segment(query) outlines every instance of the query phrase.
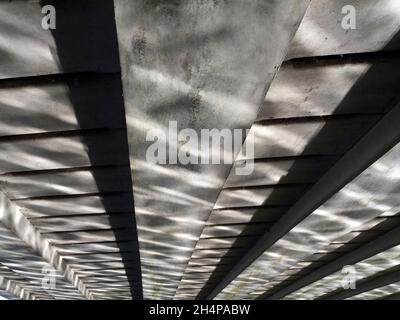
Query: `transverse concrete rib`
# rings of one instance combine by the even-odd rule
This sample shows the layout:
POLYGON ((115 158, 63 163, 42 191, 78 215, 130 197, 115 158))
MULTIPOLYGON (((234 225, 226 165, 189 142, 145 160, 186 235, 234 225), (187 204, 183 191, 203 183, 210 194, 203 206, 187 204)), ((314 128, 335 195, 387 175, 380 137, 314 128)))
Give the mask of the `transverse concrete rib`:
POLYGON ((82 299, 84 295, 84 288, 75 287, 73 278, 66 275, 67 279, 64 278, 64 272, 61 268, 58 258, 53 249, 46 240, 42 239, 40 235, 21 213, 19 212, 18 208, 7 199, 4 194, 0 193, 0 238, 2 250, 1 264, 18 274, 27 279, 28 283, 22 284, 22 288, 35 287, 41 292, 43 291, 51 297, 55 294, 73 299, 82 299), (54 269, 56 284, 55 289, 49 289, 48 292, 42 289, 42 279, 46 276, 46 272, 52 272, 54 269), (39 252, 42 256, 39 255, 35 252, 39 252))
MULTIPOLYGON (((376 276, 378 277, 372 282, 376 283, 376 287, 382 286, 388 283, 383 283, 383 281, 391 281, 389 284, 400 281, 400 279, 395 277, 396 271, 392 272, 391 269, 396 268, 400 263, 400 246, 398 245, 380 252, 358 262, 350 261, 355 273, 356 288, 351 290, 342 290, 343 279, 347 279, 342 272, 342 268, 349 265, 343 263, 332 273, 286 296, 285 299, 306 299, 310 300, 319 299, 343 299, 371 289, 372 283, 366 284, 370 282, 369 278, 376 276), (381 278, 376 275, 386 272, 393 276, 381 278), (381 280, 375 280, 379 278, 381 280)), ((269 299, 280 299, 279 295, 274 295, 269 299)), ((338 262, 345 262, 345 259, 338 259, 338 262)), ((355 255, 359 255, 360 251, 355 251, 355 255)), ((394 231, 398 231, 398 228, 394 231)))
MULTIPOLYGON (((366 298, 371 295, 375 299, 381 297, 379 295, 386 296, 400 291, 400 270, 398 266, 387 272, 382 272, 375 276, 371 276, 363 281, 359 281, 355 289, 351 290, 338 290, 338 291, 320 298, 330 300, 355 299, 366 298), (388 293, 384 288, 391 289, 388 293), (371 293, 375 293, 375 295, 371 293)), ((391 262, 396 262, 396 257, 397 259, 400 255, 399 253, 391 262)), ((375 265, 371 266, 375 268, 375 265)))
MULTIPOLYGON (((347 265, 352 265, 371 256, 394 246, 400 243, 399 232, 400 234, 400 228, 399 226, 374 240, 356 249, 325 265, 306 276, 301 278, 288 286, 266 298, 273 300, 280 299, 299 289, 308 285, 312 286, 314 282, 335 272, 347 265)), ((303 298, 303 294, 299 294, 298 297, 303 298)))
MULTIPOLYGON (((292 207, 285 214, 269 231, 264 234, 253 248, 249 251, 246 254, 209 296, 209 298, 213 298, 222 290, 245 269, 253 263, 264 251, 270 247, 328 199, 361 172, 370 165, 390 148, 398 143, 400 136, 399 128, 396 123, 400 115, 400 104, 391 111, 347 153, 336 163, 334 167, 309 189, 305 195, 292 207), (374 140, 374 144, 369 143, 374 140)), ((397 148, 395 148, 392 154, 396 153, 397 148)), ((389 153, 388 157, 389 161, 391 157, 389 153)), ((308 241, 312 240, 307 237, 308 241)), ((317 231, 313 231, 318 235, 317 231)))

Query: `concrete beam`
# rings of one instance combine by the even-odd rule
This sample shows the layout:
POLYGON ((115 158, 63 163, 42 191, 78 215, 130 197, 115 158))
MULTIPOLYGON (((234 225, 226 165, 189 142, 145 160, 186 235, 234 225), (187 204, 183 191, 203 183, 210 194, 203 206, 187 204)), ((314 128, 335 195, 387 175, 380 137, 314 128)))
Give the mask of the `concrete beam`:
POLYGON ((394 229, 372 241, 350 252, 315 270, 306 276, 301 278, 293 283, 270 296, 261 296, 260 299, 276 300, 280 299, 297 290, 310 284, 339 270, 346 265, 352 265, 358 262, 376 254, 382 251, 384 251, 400 243, 399 232, 400 234, 400 226, 394 229))
POLYGON ((397 300, 398 298, 398 294, 400 290, 400 282, 395 282, 397 283, 393 283, 364 292, 352 297, 346 299, 349 300, 397 300))
MULTIPOLYGON (((158 280, 145 280, 145 298, 173 298, 177 286, 170 288, 169 283, 179 283, 206 220, 229 173, 231 165, 157 165, 146 161, 146 151, 151 143, 144 143, 148 131, 156 128, 167 134, 169 121, 177 121, 178 129, 191 128, 199 134, 201 129, 247 129, 253 124, 266 91, 285 57, 287 49, 310 1, 236 1, 232 2, 188 0, 171 3, 160 1, 135 1, 115 0, 116 17, 130 150, 136 212, 142 260, 142 271, 146 279, 148 267, 157 265, 158 269, 150 274, 158 280), (167 267, 174 267, 173 275, 160 279, 159 271, 167 267), (172 257, 169 262, 160 259, 150 258, 148 251, 172 257)), ((181 148, 177 141, 169 141, 169 147, 173 150, 181 148)), ((216 244, 210 242, 207 246, 211 248, 216 244)))
POLYGON ((287 233, 339 190, 358 175, 391 148, 399 142, 400 138, 400 130, 396 120, 400 118, 400 105, 398 105, 390 112, 372 129, 348 152, 314 185, 310 188, 302 198, 284 214, 280 220, 266 233, 255 244, 231 270, 219 284, 215 288, 207 298, 212 299, 221 291, 268 248, 287 233), (374 141, 373 145, 370 141, 374 141))
POLYGON ((380 275, 369 278, 361 282, 358 282, 356 288, 351 290, 340 290, 337 292, 323 296, 321 299, 326 300, 343 300, 352 297, 354 297, 368 291, 375 290, 373 289, 384 287, 388 285, 400 282, 400 270, 394 270, 396 271, 387 272, 380 275))
POLYGON ((39 280, 43 278, 42 268, 46 267, 55 269, 58 273, 57 278, 61 281, 60 286, 64 284, 71 287, 73 293, 77 296, 83 296, 86 294, 84 285, 78 281, 76 282, 73 274, 67 273, 60 263, 59 256, 49 242, 42 237, 40 233, 36 230, 19 210, 16 205, 9 201, 4 194, 0 192, 0 217, 1 229, 2 245, 3 251, 1 259, 3 264, 11 269, 20 266, 31 272, 35 273, 39 280), (16 267, 11 267, 8 263, 12 264, 16 263, 16 267))
POLYGON ((109 15, 113 1, 109 0, 100 2, 90 0, 78 1, 48 0, 44 1, 38 0, 31 1, 0 1, 0 13, 2 17, 0 28, 2 32, 2 42, 0 46, 0 79, 19 77, 26 77, 51 74, 81 72, 118 72, 119 68, 115 38, 115 27, 113 16, 109 15), (42 7, 46 4, 54 5, 56 9, 56 30, 64 35, 66 45, 70 48, 69 56, 66 61, 60 52, 60 47, 53 36, 52 30, 46 30, 42 28, 42 7), (97 18, 101 23, 96 23, 97 18))

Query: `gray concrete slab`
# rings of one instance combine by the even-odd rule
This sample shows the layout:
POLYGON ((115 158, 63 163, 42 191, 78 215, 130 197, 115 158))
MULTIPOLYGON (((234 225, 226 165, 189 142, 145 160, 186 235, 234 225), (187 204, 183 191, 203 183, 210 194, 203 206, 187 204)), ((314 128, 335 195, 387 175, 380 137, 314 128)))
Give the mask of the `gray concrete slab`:
POLYGON ((29 218, 34 218, 48 216, 57 216, 89 214, 94 214, 110 212, 131 212, 132 208, 131 198, 130 194, 115 194, 99 196, 93 195, 54 199, 18 200, 14 202, 20 207, 24 215, 29 218), (105 208, 105 203, 107 204, 107 208, 105 208))
POLYGON ((256 188, 250 188, 246 187, 237 189, 223 189, 219 195, 218 199, 215 205, 215 209, 240 207, 257 206, 267 205, 268 206, 284 206, 292 203, 304 192, 308 185, 282 185, 273 187, 267 186, 263 186, 256 188))
POLYGON ((0 136, 42 133, 84 129, 105 128, 125 128, 125 122, 123 108, 118 108, 122 101, 119 76, 114 74, 106 75, 92 75, 61 75, 35 79, 0 80, 0 106, 2 110, 0 124, 0 136), (86 114, 88 122, 81 118, 80 114, 86 114), (82 106, 82 110, 76 112, 76 105, 82 106))
POLYGON ((207 225, 215 225, 227 223, 237 223, 260 222, 272 222, 276 220, 284 213, 287 208, 286 206, 278 207, 280 206, 275 207, 273 206, 271 207, 251 207, 247 208, 245 207, 233 209, 229 209, 213 210, 207 222, 207 225))
POLYGON ((332 156, 314 156, 316 157, 311 157, 284 159, 267 159, 255 162, 253 172, 248 175, 236 175, 236 168, 240 167, 244 164, 238 163, 233 165, 231 172, 225 184, 225 188, 236 187, 273 185, 297 183, 302 184, 307 184, 315 182, 320 176, 323 173, 337 161, 338 157, 332 156))
MULTIPOLYGON (((311 252, 324 251, 324 247, 329 247, 330 243, 336 239, 351 232, 357 231, 359 227, 380 215, 391 212, 394 214, 398 212, 399 205, 398 200, 398 189, 395 183, 397 169, 399 145, 397 145, 337 193, 268 249, 241 274, 236 278, 239 280, 246 279, 250 273, 263 279, 264 283, 286 270, 297 262, 309 256, 311 252), (269 270, 268 274, 261 270, 269 270), (279 256, 279 260, 272 258, 279 256)), ((242 285, 234 279, 216 298, 247 298, 251 292, 257 291, 260 285, 253 283, 246 285, 242 285)), ((262 286, 262 290, 267 290, 268 286, 262 286)), ((333 249, 327 249, 327 253, 333 249)))
POLYGON ((125 148, 123 143, 126 139, 125 132, 121 131, 107 131, 101 132, 72 133, 68 136, 42 137, 35 136, 29 137, 17 138, 13 141, 9 140, 0 142, 0 169, 2 173, 22 171, 41 170, 82 167, 93 165, 126 165, 127 163, 125 148), (87 147, 89 144, 95 151, 96 157, 89 159, 87 147), (122 143, 115 143, 120 141, 122 143))
POLYGON ((41 173, 26 173, 22 175, 14 174, 0 175, 0 188, 11 200, 36 197, 86 194, 104 192, 129 192, 131 188, 131 183, 129 175, 130 171, 129 167, 122 167, 104 167, 74 170, 70 170, 61 172, 48 171, 41 173))
POLYGON ((75 244, 92 243, 110 241, 126 241, 130 240, 134 241, 136 239, 135 234, 133 234, 130 228, 125 229, 121 229, 103 230, 78 231, 74 232, 62 232, 46 233, 42 236, 52 244, 75 244))
POLYGON ((81 216, 53 217, 49 217, 30 219, 30 221, 41 233, 56 232, 61 232, 85 230, 90 230, 92 229, 97 230, 115 228, 122 228, 125 226, 128 219, 133 218, 133 213, 120 214, 118 213, 111 213, 109 214, 101 214, 97 215, 81 216))
POLYGON ((313 0, 295 36, 290 48, 287 59, 312 56, 333 55, 378 51, 383 49, 388 50, 400 49, 400 43, 398 40, 392 43, 390 47, 387 46, 400 29, 400 23, 398 18, 400 13, 400 9, 399 2, 395 0, 365 0, 361 1, 353 0, 339 0, 335 1, 325 0, 313 0), (342 8, 347 5, 352 5, 356 10, 356 29, 345 30, 342 26, 342 20, 345 16, 342 12, 342 8))
POLYGON ((393 105, 394 95, 397 91, 399 78, 399 60, 394 54, 393 56, 371 57, 336 58, 294 62, 287 62, 283 64, 277 76, 272 83, 258 116, 258 120, 283 119, 297 117, 324 116, 335 114, 367 114, 382 113, 386 111, 393 105), (374 71, 374 76, 365 81, 368 71, 374 71))
MULTIPOLYGON (((240 1, 228 3, 211 1, 185 1, 177 5, 168 5, 160 1, 142 2, 116 1, 116 19, 122 69, 129 141, 132 157, 133 179, 135 187, 135 201, 141 245, 142 257, 146 257, 146 251, 168 252, 159 247, 154 248, 154 243, 161 242, 157 234, 146 235, 146 231, 159 216, 168 215, 175 219, 184 214, 197 223, 180 224, 180 229, 191 236, 187 237, 168 230, 162 241, 167 244, 193 249, 196 237, 201 233, 202 223, 207 217, 212 208, 217 195, 228 175, 231 166, 160 167, 145 162, 146 145, 145 141, 147 130, 158 128, 165 132, 169 120, 178 121, 178 128, 208 129, 215 128, 249 128, 257 115, 257 110, 267 88, 283 59, 289 42, 307 7, 309 1, 293 1, 283 4, 279 1, 261 2, 240 1), (171 205, 157 201, 150 202, 146 196, 156 191, 162 197, 168 195, 188 202, 190 206, 171 205), (211 181, 202 187, 197 184, 206 179, 211 181), (154 218, 142 214, 141 210, 151 212, 154 218), (165 190, 173 191, 169 195, 165 190), (154 172, 158 172, 156 180, 154 172)), ((147 298, 166 298, 174 296, 173 290, 161 294, 159 290, 169 279, 158 283, 149 283, 150 287, 144 292, 147 298)), ((177 274, 182 274, 186 264, 177 261, 175 266, 177 274)))
POLYGON ((23 77, 67 72, 92 71, 118 72, 119 66, 116 61, 115 27, 113 23, 113 17, 108 15, 109 9, 112 5, 112 1, 104 1, 100 3, 92 1, 48 1, 57 9, 56 24, 57 32, 64 34, 66 38, 66 43, 71 49, 67 62, 61 55, 51 30, 43 30, 42 25, 42 7, 39 0, 29 1, 30 2, 16 1, 1 1, 0 6, 0 12, 3 18, 1 22, 2 38, 3 40, 0 47, 1 56, 0 63, 0 78, 23 77), (95 23, 97 19, 103 20, 101 24, 95 23), (100 25, 101 31, 97 30, 100 25), (85 21, 84 26, 81 21, 85 21))
MULTIPOLYGON (((344 153, 356 143, 368 130, 372 126, 380 119, 380 116, 371 116, 360 116, 341 118, 323 119, 319 118, 315 119, 301 119, 295 122, 271 123, 256 123, 252 126, 251 131, 254 135, 255 146, 254 149, 254 155, 255 159, 262 158, 282 157, 304 155, 339 155, 344 153)), ((246 157, 238 157, 238 160, 246 159, 246 157)))
POLYGON ((263 233, 267 228, 267 224, 255 224, 251 225, 245 224, 240 224, 230 225, 229 224, 225 225, 209 226, 204 227, 200 240, 201 239, 217 237, 228 237, 250 235, 257 235, 263 233))

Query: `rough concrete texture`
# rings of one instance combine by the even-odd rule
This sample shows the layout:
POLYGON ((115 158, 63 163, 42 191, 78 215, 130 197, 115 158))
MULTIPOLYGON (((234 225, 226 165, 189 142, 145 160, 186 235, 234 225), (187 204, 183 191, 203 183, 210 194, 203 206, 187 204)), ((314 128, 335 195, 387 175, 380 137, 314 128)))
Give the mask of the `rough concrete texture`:
MULTIPOLYGON (((86 0, 0 1, 0 232, 0 296, 9 299, 203 299, 306 299, 355 298, 359 299, 398 298, 398 237, 390 240, 390 247, 374 245, 399 229, 399 173, 400 64, 399 55, 400 5, 398 0, 252 0, 170 0, 86 0), (156 165, 144 157, 151 143, 145 136, 153 128, 167 134, 169 121, 177 121, 178 129, 248 129, 255 134, 255 155, 241 154, 240 146, 231 153, 233 165, 156 165), (349 256, 363 278, 356 291, 344 293, 340 288, 338 271, 349 256), (57 8, 57 29, 43 31, 41 5, 51 4, 57 8), (55 267, 58 286, 48 291, 41 286, 42 267, 55 267), (356 30, 346 30, 341 26, 344 4, 356 8, 356 30), (236 169, 254 161, 254 171, 248 176, 238 175, 236 169)), ((167 143, 172 152, 188 147, 182 136, 167 143)), ((218 146, 208 154, 189 149, 206 161, 221 150, 218 146)))
POLYGON ((109 8, 110 1, 105 1, 100 5, 94 5, 94 1, 64 1, 52 0, 46 1, 34 0, 32 1, 4 1, 0 3, 1 16, 0 29, 2 33, 0 47, 0 79, 17 78, 31 76, 87 71, 110 72, 118 72, 119 68, 116 44, 113 40, 115 36, 115 28, 109 8), (58 12, 57 19, 57 29, 64 37, 65 44, 69 49, 67 61, 60 52, 60 46, 50 30, 43 30, 42 25, 42 7, 47 3, 55 6, 58 12))
MULTIPOLYGON (((309 189, 324 195, 324 189, 318 190, 312 187, 320 185, 312 181, 303 181, 299 173, 305 161, 310 163, 320 156, 331 156, 338 157, 321 170, 320 180, 328 174, 332 165, 358 145, 361 140, 399 101, 398 90, 399 72, 398 63, 398 50, 398 3, 394 1, 312 1, 310 6, 292 43, 285 63, 271 85, 253 128, 257 135, 255 169, 265 162, 266 168, 276 163, 276 169, 265 172, 265 185, 281 190, 281 184, 291 187, 307 182, 309 189), (353 4, 357 9, 358 29, 346 31, 341 27, 341 10, 344 4, 353 4), (282 161, 293 161, 292 166, 281 170, 282 161), (269 176, 274 176, 275 182, 270 181, 269 176), (372 28, 378 32, 371 33, 372 28)), ((294 252, 311 253, 312 244, 301 246, 302 241, 311 241, 315 237, 320 241, 329 230, 338 231, 342 229, 324 223, 322 218, 318 218, 310 225, 297 225, 302 234, 291 242, 285 242, 284 234, 297 231, 294 226, 326 201, 327 197, 317 204, 312 202, 311 191, 305 193, 271 225, 260 227, 263 236, 243 253, 238 253, 236 262, 227 267, 216 268, 225 275, 211 274, 208 281, 198 285, 199 297, 216 298, 262 298, 270 296, 302 277, 318 269, 321 264, 353 249, 355 244, 373 239, 367 237, 368 231, 384 219, 377 219, 363 225, 358 238, 356 233, 349 233, 340 240, 344 244, 333 243, 331 247, 297 261, 294 252), (283 268, 276 275, 272 265, 281 263, 283 268), (281 241, 283 246, 273 252, 274 243, 281 241), (298 213, 303 208, 309 207, 300 220, 298 213), (264 272, 270 266, 272 271, 264 272)), ((247 204, 251 198, 257 205, 251 209, 257 213, 258 195, 258 190, 263 187, 259 174, 249 182, 250 177, 238 177, 231 171, 226 190, 234 197, 236 206, 241 201, 247 204), (231 180, 236 184, 232 194, 231 180)), ((347 211, 343 211, 344 198, 340 198, 334 205, 329 207, 328 217, 333 213, 338 214, 337 221, 345 222, 352 214, 357 221, 359 206, 347 204, 347 211)), ((350 193, 358 195, 366 212, 376 212, 366 208, 373 204, 372 193, 364 192, 364 184, 362 188, 350 193)), ((382 143, 381 152, 385 152, 399 141, 395 134, 392 139, 387 135, 388 143, 382 143)), ((391 183, 391 179, 384 179, 376 191, 391 183)), ((371 141, 365 141, 364 147, 375 143, 376 135, 371 135, 371 141)), ((390 199, 385 197, 385 207, 391 208, 390 199)), ((379 181, 379 173, 371 173, 374 177, 373 181, 379 181)), ((390 134, 398 131, 393 121, 390 134)), ((388 115, 386 119, 399 117, 395 111, 392 116, 388 115)), ((366 168, 372 163, 366 162, 362 165, 366 168)), ((239 165, 245 158, 237 158, 239 165)), ((380 233, 379 228, 371 234, 380 233)), ((391 228, 397 224, 395 218, 391 228)), ((345 188, 338 194, 346 193, 345 188)), ((227 215, 225 222, 230 223, 227 215)))
MULTIPOLYGON (((183 1, 179 2, 149 1, 116 1, 116 18, 121 60, 125 102, 137 218, 146 298, 173 298, 194 247, 219 192, 229 173, 230 165, 197 165, 187 166, 177 165, 161 166, 146 162, 146 132, 156 128, 166 132, 170 120, 178 122, 178 129, 191 128, 200 133, 200 129, 242 129, 249 128, 256 118, 259 106, 269 85, 283 60, 290 41, 310 1, 251 1, 183 1)), ((203 243, 204 248, 214 248, 216 243, 209 241, 203 243)), ((169 142, 170 149, 179 147, 173 142, 169 142)))
POLYGON ((355 0, 313 0, 296 34, 286 59, 317 56, 364 53, 373 52, 383 50, 398 50, 400 47, 400 40, 391 41, 397 34, 400 27, 400 3, 396 0, 365 0, 361 1, 355 0), (348 5, 353 6, 356 10, 356 29, 347 30, 342 28, 342 19, 346 16, 342 12, 342 8, 348 5), (390 42, 390 46, 386 46, 390 42))
MULTIPOLYGON (((400 264, 400 246, 396 246, 387 250, 354 264, 353 266, 358 275, 358 281, 365 279, 381 272, 395 267, 400 264)), ((287 296, 287 299, 296 300, 302 299, 305 300, 312 300, 325 294, 341 288, 341 280, 343 277, 341 270, 315 282, 311 285, 304 287, 292 294, 287 296)))
MULTIPOLYGON (((6 274, 8 279, 2 287, 10 288, 17 297, 27 299, 142 299, 142 291, 126 131, 114 13, 113 1, 56 1, 0 1, 1 26, 0 39, 0 196, 16 212, 2 230, 1 235, 5 237, 7 232, 15 238, 15 248, 21 255, 7 257, 2 253, 0 277, 6 274), (55 267, 62 278, 58 292, 45 293, 41 288, 42 265, 55 267), (57 29, 45 30, 41 28, 42 8, 45 4, 55 5, 57 14, 57 29), (96 260, 81 259, 80 252, 88 253, 99 252, 96 260), (34 270, 35 280, 27 279, 25 267, 34 270), (120 278, 114 279, 113 274, 118 274, 120 278), (95 287, 91 281, 96 278, 95 287)), ((11 253, 12 245, 8 243, 8 249, 11 253)))
MULTIPOLYGON (((257 296, 283 280, 293 273, 299 272, 297 268, 291 268, 298 263, 303 262, 312 254, 318 252, 331 252, 338 244, 334 242, 347 234, 352 234, 356 237, 356 231, 361 231, 362 227, 375 218, 382 215, 387 215, 391 212, 396 213, 400 205, 398 186, 395 182, 398 170, 397 161, 400 149, 399 144, 346 186, 279 240, 261 256, 216 297, 219 299, 242 299, 257 296), (247 281, 251 277, 259 278, 259 282, 247 281)), ((375 225, 380 220, 374 220, 375 225)), ((351 237, 346 242, 351 241, 351 237)))

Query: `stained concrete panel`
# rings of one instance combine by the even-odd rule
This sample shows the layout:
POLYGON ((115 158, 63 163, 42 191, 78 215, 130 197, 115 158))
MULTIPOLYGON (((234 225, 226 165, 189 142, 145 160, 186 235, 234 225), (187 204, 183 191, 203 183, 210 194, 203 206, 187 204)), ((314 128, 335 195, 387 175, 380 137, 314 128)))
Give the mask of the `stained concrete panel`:
POLYGON ((126 136, 124 131, 113 130, 86 132, 81 134, 73 133, 67 135, 51 137, 43 137, 33 136, 0 141, 0 172, 5 173, 21 171, 42 170, 82 167, 93 165, 124 165, 128 164, 126 154, 126 136), (90 146, 94 156, 89 158, 88 151, 88 146, 90 146))
MULTIPOLYGON (((345 300, 370 300, 385 299, 386 297, 390 300, 392 300, 391 296, 399 293, 400 291, 400 282, 397 282, 392 284, 377 288, 363 293, 352 297, 345 300)), ((398 300, 399 298, 394 297, 393 301, 394 300, 398 300)))
POLYGON ((205 249, 222 248, 241 247, 248 246, 252 243, 253 243, 256 237, 250 236, 247 236, 243 237, 230 237, 220 238, 204 239, 200 238, 196 244, 196 249, 204 250, 205 249))
POLYGON ((0 136, 26 134, 100 128, 125 128, 124 114, 122 106, 122 99, 119 75, 109 75, 63 75, 37 79, 3 80, 0 84, 0 106, 1 110, 0 129, 0 136))
POLYGON ((66 58, 57 43, 51 30, 43 30, 42 25, 42 6, 39 0, 32 1, 1 1, 0 6, 2 38, 0 44, 0 79, 62 73, 67 72, 96 71, 105 72, 119 72, 118 59, 116 55, 115 28, 113 17, 108 14, 112 8, 112 1, 94 1, 90 0, 78 1, 60 1, 56 0, 44 1, 43 4, 55 5, 56 11, 56 29, 57 35, 64 35, 64 45, 69 47, 69 56, 66 58), (101 20, 101 25, 95 22, 101 20))
POLYGON ((257 207, 229 209, 213 210, 207 222, 207 225, 215 225, 229 223, 237 223, 260 222, 272 222, 278 219, 284 213, 288 206, 276 207, 257 207))
MULTIPOLYGON (((147 131, 156 128, 166 133, 169 120, 178 121, 178 128, 192 128, 199 133, 201 129, 249 128, 257 115, 257 111, 268 87, 283 59, 289 43, 308 5, 308 1, 290 1, 284 4, 280 1, 237 1, 233 2, 185 0, 178 3, 166 3, 162 1, 133 1, 115 1, 117 29, 118 34, 130 150, 139 235, 143 260, 147 251, 170 252, 158 244, 161 240, 158 235, 147 231, 160 216, 167 215, 174 219, 186 218, 192 222, 178 224, 180 229, 185 231, 183 235, 173 232, 161 233, 163 243, 176 247, 193 248, 201 232, 202 227, 230 170, 230 165, 221 166, 209 165, 163 167, 146 163, 145 159, 146 149, 151 144, 145 144, 147 131), (167 197, 177 200, 172 206, 165 201, 150 200, 149 194, 159 194, 155 199, 167 197)), ((146 283, 145 296, 149 298, 171 298, 175 291, 159 291, 170 281, 166 280, 146 283)), ((186 264, 176 261, 175 267, 177 274, 182 274, 186 264)), ((176 144, 172 141, 169 147, 176 148, 176 144)), ((192 249, 185 254, 190 256, 192 249)))
POLYGON ((293 40, 288 54, 287 59, 302 57, 370 52, 382 50, 396 50, 400 49, 400 42, 398 38, 393 39, 400 29, 400 3, 396 0, 365 0, 361 1, 353 0, 313 0, 293 40), (356 29, 351 29, 347 30, 342 27, 342 20, 345 16, 342 12, 342 8, 347 5, 352 5, 356 10, 356 29))
POLYGON ((48 240, 50 244, 77 244, 103 242, 126 241, 130 240, 133 241, 135 240, 135 234, 133 234, 132 230, 128 228, 124 229, 102 230, 79 231, 73 232, 61 232, 49 233, 43 234, 43 237, 48 240))
POLYGON ((283 64, 277 76, 272 83, 258 116, 258 120, 279 119, 302 117, 353 114, 366 114, 383 113, 392 107, 396 100, 400 75, 400 62, 397 56, 388 57, 354 58, 337 58, 328 60, 318 59, 312 61, 298 62, 288 62, 283 64))
POLYGON ((117 253, 123 251, 137 250, 137 241, 128 241, 126 242, 117 243, 115 242, 93 243, 73 244, 57 244, 52 246, 58 251, 60 255, 82 254, 103 253, 117 253))
MULTIPOLYGON (((219 248, 215 248, 213 249, 195 250, 192 255, 193 260, 194 259, 206 258, 220 258, 227 255, 230 250, 229 249, 219 248)), ((240 252, 243 250, 239 249, 234 249, 238 251, 236 252, 240 252)))
POLYGON ((66 195, 74 195, 104 192, 129 192, 131 187, 130 175, 130 171, 129 167, 100 167, 81 170, 66 171, 60 172, 49 171, 38 173, 28 173, 21 175, 16 174, 0 175, 0 189, 11 199, 17 199, 35 197, 66 195))
MULTIPOLYGON (((354 268, 357 275, 357 281, 360 281, 396 266, 400 264, 400 246, 396 246, 359 262, 353 265, 354 268)), ((288 295, 285 299, 291 300, 294 299, 302 299, 313 300, 317 298, 341 288, 342 284, 343 274, 340 270, 329 275, 323 278, 288 295)))
POLYGON ((315 182, 320 176, 323 173, 334 164, 339 157, 331 156, 317 156, 311 157, 285 159, 267 159, 255 162, 254 165, 254 170, 248 175, 236 175, 236 168, 242 166, 242 164, 234 164, 230 174, 225 184, 225 188, 234 187, 257 186, 294 183, 307 184, 315 182))
POLYGON ((8 269, 4 270, 0 268, 0 276, 8 277, 8 273, 11 272, 15 280, 21 281, 21 284, 28 289, 32 289, 33 295, 36 291, 40 292, 44 292, 51 297, 53 293, 63 294, 68 295, 72 298, 83 298, 82 293, 75 287, 65 279, 61 273, 53 268, 51 264, 33 250, 30 246, 20 239, 9 229, 1 221, 0 226, 0 240, 2 251, 2 255, 0 260, 0 264, 8 269), (43 267, 54 271, 58 287, 44 291, 40 285, 43 278, 43 267))
MULTIPOLYGON (((361 116, 327 119, 301 119, 294 122, 265 123, 261 122, 254 124, 250 130, 254 136, 254 158, 259 159, 264 158, 283 157, 305 155, 339 155, 344 153, 358 141, 380 118, 380 116, 369 116, 361 116)), ((248 155, 238 156, 238 160, 248 159, 248 155)))
POLYGON ((114 228, 122 228, 126 226, 126 222, 133 218, 133 213, 120 214, 116 213, 112 213, 110 214, 94 215, 84 216, 56 217, 50 218, 50 217, 31 219, 30 221, 41 233, 54 232, 60 232, 73 231, 86 230, 97 229, 95 230, 114 228))
POLYGON ((32 218, 50 216, 81 215, 84 214, 94 214, 110 212, 132 212, 131 194, 118 194, 114 195, 92 196, 71 197, 67 198, 51 199, 19 200, 14 202, 21 208, 21 212, 28 218, 32 218))
POLYGON ((308 185, 284 185, 284 186, 248 188, 230 189, 223 189, 221 192, 215 205, 215 209, 241 207, 256 206, 260 206, 264 205, 273 206, 287 205, 292 203, 304 192, 308 185))
POLYGON ((235 224, 236 225, 229 225, 207 226, 204 228, 200 239, 212 238, 235 237, 233 236, 255 235, 262 234, 266 229, 266 224, 252 224, 254 225, 243 224, 239 225, 235 224))
POLYGON ((275 284, 267 284, 269 280, 284 273, 291 267, 299 262, 309 258, 312 252, 323 255, 333 251, 342 244, 333 245, 332 242, 351 233, 355 239, 359 228, 372 221, 378 216, 397 213, 400 204, 399 189, 397 184, 399 167, 398 162, 400 151, 400 145, 396 145, 389 151, 329 199, 289 232, 275 243, 260 256, 218 295, 216 299, 234 298, 239 299, 246 298, 261 285, 254 282, 242 286, 240 280, 247 279, 250 275, 260 277, 267 285, 262 288, 266 290, 272 288, 275 284))

